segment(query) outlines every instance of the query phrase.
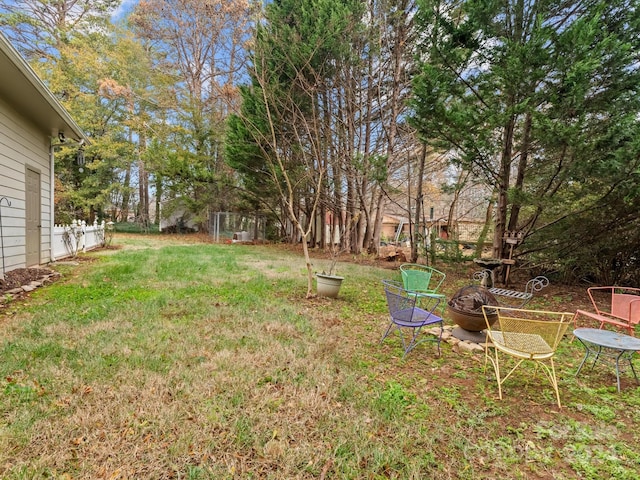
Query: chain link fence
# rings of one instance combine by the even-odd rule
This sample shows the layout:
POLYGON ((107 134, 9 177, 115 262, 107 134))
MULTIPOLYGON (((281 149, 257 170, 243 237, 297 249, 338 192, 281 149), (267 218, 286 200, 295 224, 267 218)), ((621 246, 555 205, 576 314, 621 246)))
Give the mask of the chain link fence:
POLYGON ((256 214, 247 214, 228 212, 212 212, 209 217, 209 231, 215 243, 254 242, 262 242, 266 240, 267 220, 264 215, 256 214))

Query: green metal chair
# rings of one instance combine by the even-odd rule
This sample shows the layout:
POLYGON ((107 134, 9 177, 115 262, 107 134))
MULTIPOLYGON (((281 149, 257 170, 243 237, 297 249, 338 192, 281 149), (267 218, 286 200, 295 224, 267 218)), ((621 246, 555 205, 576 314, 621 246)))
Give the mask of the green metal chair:
POLYGON ((430 298, 438 297, 440 299, 439 306, 443 315, 447 304, 445 295, 437 292, 446 278, 446 274, 432 267, 424 265, 411 263, 405 263, 400 266, 400 270, 404 289, 414 295, 430 298))

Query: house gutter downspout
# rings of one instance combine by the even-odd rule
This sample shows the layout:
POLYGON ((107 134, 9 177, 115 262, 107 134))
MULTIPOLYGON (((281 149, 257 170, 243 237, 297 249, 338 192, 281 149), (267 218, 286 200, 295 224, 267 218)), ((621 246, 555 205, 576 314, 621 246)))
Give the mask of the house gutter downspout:
POLYGON ((50 263, 55 262, 54 249, 54 230, 55 220, 54 216, 55 210, 54 200, 55 192, 55 178, 54 165, 55 161, 54 156, 54 146, 50 145, 49 157, 50 157, 50 225, 50 263))

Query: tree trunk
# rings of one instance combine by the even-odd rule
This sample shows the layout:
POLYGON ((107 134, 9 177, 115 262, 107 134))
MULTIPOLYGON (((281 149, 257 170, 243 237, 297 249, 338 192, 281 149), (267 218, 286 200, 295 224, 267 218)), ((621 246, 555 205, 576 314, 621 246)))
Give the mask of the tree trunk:
MULTIPOLYGON (((512 115, 505 126, 503 137, 503 146, 500 162, 498 194, 498 200, 493 245, 493 258, 503 258, 503 238, 506 230, 508 210, 508 192, 510 185, 511 162, 513 147, 513 137, 515 128, 516 118, 512 115)), ((508 104, 511 105, 514 103, 513 97, 508 104)))
POLYGON ((421 237, 420 231, 423 197, 423 180, 426 160, 427 152, 426 144, 423 144, 418 169, 418 182, 416 188, 416 200, 414 222, 414 230, 411 242, 411 263, 417 263, 419 256, 418 245, 421 237))
POLYGON ((129 164, 127 170, 126 168, 125 177, 123 183, 123 192, 119 218, 120 221, 126 222, 128 217, 129 209, 129 205, 131 198, 130 184, 131 182, 131 164, 129 164))
POLYGON ((476 246, 475 255, 476 258, 481 258, 483 252, 485 240, 488 232, 493 221, 493 208, 495 201, 493 194, 490 199, 486 210, 485 221, 481 232, 478 238, 476 246))
MULTIPOLYGON (((520 147, 520 155, 518 165, 518 169, 516 178, 514 188, 518 190, 522 190, 524 183, 525 172, 528 161, 528 155, 530 146, 530 142, 532 125, 532 118, 531 113, 527 113, 523 129, 524 129, 522 143, 520 147)), ((518 229, 518 220, 521 206, 519 202, 514 202, 511 207, 510 217, 508 227, 508 231, 514 231, 518 229)))

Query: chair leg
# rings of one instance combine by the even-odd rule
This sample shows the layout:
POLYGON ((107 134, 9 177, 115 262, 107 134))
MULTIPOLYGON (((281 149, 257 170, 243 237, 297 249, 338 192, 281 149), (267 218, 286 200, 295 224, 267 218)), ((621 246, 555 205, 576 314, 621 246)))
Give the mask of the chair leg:
MULTIPOLYGON (((486 369, 486 364, 487 360, 491 362, 494 368, 494 371, 498 385, 499 400, 503 400, 502 391, 502 385, 515 371, 524 361, 524 359, 520 359, 509 371, 505 376, 501 378, 499 361, 498 356, 498 352, 494 348, 494 355, 490 357, 486 347, 485 352, 485 371, 486 369)), ((536 366, 540 366, 545 375, 550 382, 554 391, 559 409, 562 408, 559 393, 559 389, 553 361, 551 357, 550 362, 551 366, 549 367, 542 362, 536 362, 536 366)))
MULTIPOLYGON (((428 326, 437 326, 437 323, 425 325, 421 325, 414 327, 404 327, 411 330, 411 334, 406 334, 409 338, 405 340, 405 333, 403 333, 403 328, 396 324, 391 322, 379 342, 381 345, 387 337, 392 333, 392 330, 397 329, 399 335, 401 340, 403 351, 404 351, 403 358, 412 350, 421 343, 425 341, 431 341, 427 339, 419 340, 419 336, 423 327, 428 326)), ((442 321, 439 322, 440 329, 440 333, 436 338, 438 353, 438 358, 441 354, 440 342, 441 343, 444 326, 442 321)))
MULTIPOLYGON (((411 351, 420 344, 427 341, 432 341, 428 339, 424 339, 420 340, 418 338, 423 328, 427 326, 436 325, 432 324, 430 325, 423 325, 416 327, 410 328, 412 329, 412 333, 410 342, 407 345, 404 341, 404 336, 402 335, 402 331, 400 327, 398 327, 401 337, 403 345, 404 352, 403 358, 411 351)), ((440 346, 443 330, 443 322, 439 322, 440 324, 440 334, 436 340, 438 352, 438 358, 441 354, 440 346)))
MULTIPOLYGON (((535 362, 535 370, 534 375, 537 375, 538 369, 539 367, 541 369, 544 375, 551 384, 555 394, 557 402, 559 408, 562 408, 559 393, 559 389, 556 375, 554 365, 553 358, 550 358, 550 367, 546 365, 543 361, 537 360, 535 362)), ((503 381, 507 379, 524 360, 525 359, 521 359, 516 365, 503 380, 503 381)))
POLYGON ((541 361, 536 361, 536 365, 541 367, 545 375, 550 382, 554 390, 556 397, 557 403, 559 408, 562 408, 559 393, 559 389, 556 375, 554 365, 553 358, 550 358, 550 367, 549 367, 541 361))
POLYGON ((396 327, 401 340, 403 351, 404 352, 402 358, 404 359, 405 356, 415 347, 414 340, 413 331, 411 340, 407 343, 404 336, 403 330, 401 327, 397 326, 396 327))
POLYGON ((424 340, 418 340, 418 338, 420 334, 423 327, 424 326, 419 326, 417 327, 413 327, 412 329, 412 333, 411 340, 409 344, 405 349, 405 353, 403 357, 405 356, 412 350, 421 343, 422 343, 427 340, 423 339, 424 340))
POLYGON ((420 332, 421 328, 422 327, 415 327, 417 328, 412 328, 412 333, 410 342, 409 343, 406 347, 403 340, 403 345, 405 351, 403 357, 403 358, 421 342, 417 341, 417 338, 420 332))
MULTIPOLYGON (((578 328, 577 321, 579 314, 577 311, 574 315, 573 319, 572 321, 574 325, 574 329, 576 329, 578 328)), ((570 342, 571 344, 575 339, 575 335, 572 335, 570 342)))
POLYGON ((506 381, 515 371, 524 361, 524 359, 519 359, 515 365, 516 366, 513 366, 509 372, 501 381, 502 382, 506 381))
POLYGON ((392 323, 390 323, 387 329, 380 340, 380 342, 378 343, 382 344, 383 342, 389 334, 392 329, 395 325, 392 323))
POLYGON ((502 400, 503 399, 502 392, 502 382, 500 374, 500 369, 499 365, 498 352, 499 351, 495 350, 495 358, 494 369, 496 374, 496 378, 498 385, 499 395, 499 399, 502 400))
POLYGON ((493 355, 489 354, 489 347, 485 345, 485 373, 486 371, 486 367, 487 361, 490 361, 493 367, 495 376, 496 376, 496 380, 498 385, 498 389, 499 399, 502 400, 502 393, 500 375, 500 370, 498 357, 498 353, 497 349, 493 348, 493 355))
POLYGON ((553 359, 552 357, 550 361, 551 363, 551 372, 553 379, 553 385, 556 395, 557 403, 559 408, 562 408, 561 403, 559 392, 559 390, 553 359))
POLYGON ((405 341, 405 337, 403 333, 403 329, 399 326, 393 323, 391 323, 383 336, 380 341, 380 344, 388 337, 392 329, 397 329, 402 344, 403 352, 403 359, 419 342, 415 341, 417 337, 416 329, 412 329, 413 331, 409 342, 405 341))

